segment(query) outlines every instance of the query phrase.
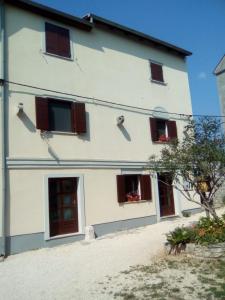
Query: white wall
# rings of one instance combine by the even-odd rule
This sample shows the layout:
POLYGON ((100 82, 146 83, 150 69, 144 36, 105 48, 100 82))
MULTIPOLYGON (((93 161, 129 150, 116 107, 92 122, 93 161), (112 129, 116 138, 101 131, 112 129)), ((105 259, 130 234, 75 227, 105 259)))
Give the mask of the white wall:
MULTIPOLYGON (((73 60, 66 60, 44 54, 44 24, 46 19, 13 7, 8 6, 6 19, 8 42, 7 48, 8 58, 8 80, 68 93, 83 95, 143 108, 152 109, 158 106, 162 106, 168 111, 191 114, 192 113, 186 65, 182 58, 160 50, 96 28, 90 32, 86 32, 70 27, 73 53, 73 60), (165 86, 151 82, 150 78, 149 59, 163 63, 165 86)), ((63 134, 51 133, 48 140, 42 138, 39 131, 35 127, 35 95, 58 97, 62 98, 58 94, 24 87, 20 87, 10 84, 8 94, 8 132, 9 136, 7 146, 8 158, 21 160, 21 165, 27 158, 35 161, 39 159, 66 160, 89 159, 119 161, 147 161, 150 155, 159 152, 162 146, 151 143, 149 120, 150 115, 134 110, 116 108, 109 105, 102 106, 93 102, 86 104, 88 132, 83 136, 77 136, 73 134, 63 134), (124 129, 119 129, 116 124, 116 119, 120 114, 125 116, 124 129), (20 117, 16 116, 18 102, 24 103, 24 114, 20 117)), ((152 202, 125 204, 121 206, 117 203, 116 180, 116 174, 121 174, 121 169, 109 170, 84 170, 60 169, 48 170, 46 166, 39 169, 15 170, 9 170, 9 215, 8 234, 13 235, 40 232, 44 232, 44 176, 54 173, 58 174, 79 173, 84 174, 86 225, 156 215, 155 197, 152 202)), ((181 136, 184 124, 183 120, 177 120, 178 135, 181 136)), ((77 98, 66 96, 65 100, 77 98)))
POLYGON ((154 195, 152 201, 146 201, 138 203, 131 203, 119 204, 117 198, 116 175, 121 174, 121 170, 86 170, 78 169, 74 170, 56 169, 41 169, 39 170, 10 170, 9 178, 10 192, 10 198, 8 203, 10 224, 9 222, 7 235, 15 235, 41 232, 45 232, 45 202, 49 200, 46 197, 46 193, 44 181, 46 175, 59 175, 63 176, 75 174, 84 174, 84 179, 85 216, 84 224, 90 225, 148 216, 155 215, 155 202, 154 195))
MULTIPOLYGON (((173 111, 183 113, 191 113, 191 108, 187 73, 184 60, 167 52, 164 52, 102 30, 96 29, 89 33, 71 28, 71 36, 74 59, 70 61, 43 54, 44 24, 46 20, 38 16, 13 8, 9 8, 7 16, 9 65, 8 72, 9 80, 69 93, 91 96, 130 105, 152 109, 157 106, 162 106, 168 111, 173 111), (163 63, 164 77, 167 85, 163 86, 150 81, 149 58, 163 63)), ((53 134, 50 143, 53 149, 61 159, 83 158, 108 159, 146 160, 149 156, 161 147, 157 145, 152 145, 150 134, 148 115, 121 110, 90 104, 87 108, 89 123, 89 133, 82 138, 74 136, 60 134, 53 134), (122 114, 125 115, 124 133, 116 127, 116 117, 122 114)), ((34 95, 48 95, 50 93, 9 85, 9 157, 36 158, 46 158, 51 157, 45 143, 40 137, 39 131, 35 130, 35 118, 34 95), (18 102, 23 102, 26 115, 22 120, 15 115, 18 102)), ((179 135, 182 130, 183 122, 178 122, 179 135)))
MULTIPOLYGON (((219 96, 220 102, 221 111, 221 115, 225 115, 225 72, 222 73, 218 75, 217 76, 217 83, 219 96)), ((224 124, 224 131, 225 129, 225 122, 224 124)))

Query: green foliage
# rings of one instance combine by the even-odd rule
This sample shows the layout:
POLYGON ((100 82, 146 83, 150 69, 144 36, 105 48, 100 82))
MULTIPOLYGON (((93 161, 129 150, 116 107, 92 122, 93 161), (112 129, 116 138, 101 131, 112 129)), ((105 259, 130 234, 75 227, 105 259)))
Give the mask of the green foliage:
POLYGON ((194 225, 190 227, 183 227, 185 226, 175 228, 174 230, 167 235, 167 240, 171 247, 171 249, 179 250, 179 247, 188 243, 193 243, 205 245, 212 244, 220 243, 221 242, 225 242, 225 214, 221 218, 213 219, 208 217, 204 217, 200 218, 198 222, 194 225))
POLYGON ((195 230, 195 242, 201 244, 214 244, 222 242, 225 242, 225 220, 224 215, 223 217, 215 219, 211 219, 206 217, 205 218, 201 218, 197 224, 195 230))
POLYGON ((181 226, 183 227, 178 227, 176 228, 168 234, 165 236, 167 236, 167 240, 171 246, 177 246, 181 244, 184 244, 192 242, 194 237, 192 228, 188 227, 185 227, 181 226))

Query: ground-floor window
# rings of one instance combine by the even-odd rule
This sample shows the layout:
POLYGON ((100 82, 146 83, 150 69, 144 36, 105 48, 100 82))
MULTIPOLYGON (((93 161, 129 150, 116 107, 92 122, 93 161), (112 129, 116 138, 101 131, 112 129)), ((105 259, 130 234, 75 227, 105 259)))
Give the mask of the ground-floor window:
POLYGON ((78 232, 79 228, 78 227, 78 213, 77 190, 77 178, 64 177, 64 178, 48 178, 49 194, 49 208, 50 236, 52 237, 58 235, 73 233, 78 232))
POLYGON ((117 175, 117 181, 118 201, 119 203, 143 200, 151 200, 151 180, 149 175, 130 174, 128 175, 117 175))

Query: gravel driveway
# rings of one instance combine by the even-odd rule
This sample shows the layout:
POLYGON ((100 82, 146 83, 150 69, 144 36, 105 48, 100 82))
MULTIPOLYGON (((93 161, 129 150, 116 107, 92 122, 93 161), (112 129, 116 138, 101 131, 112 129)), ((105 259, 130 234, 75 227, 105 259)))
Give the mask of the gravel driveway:
POLYGON ((144 227, 108 235, 89 242, 82 241, 67 245, 53 248, 46 248, 28 252, 8 257, 4 262, 0 263, 0 300, 20 299, 24 300, 29 299, 35 300, 56 299, 89 299, 93 300, 106 299, 100 292, 99 285, 107 277, 114 276, 121 271, 138 264, 146 264, 150 263, 154 256, 160 253, 163 249, 163 244, 165 241, 165 233, 179 225, 186 224, 198 219, 201 214, 197 214, 187 218, 172 219, 144 227))

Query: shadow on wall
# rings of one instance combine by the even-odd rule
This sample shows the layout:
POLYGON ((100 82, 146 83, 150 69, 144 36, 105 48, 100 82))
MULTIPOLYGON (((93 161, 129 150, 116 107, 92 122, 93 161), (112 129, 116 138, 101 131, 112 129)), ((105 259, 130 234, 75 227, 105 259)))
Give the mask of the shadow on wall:
MULTIPOLYGON (((153 43, 138 39, 120 32, 117 30, 111 31, 102 25, 98 25, 97 29, 93 28, 91 32, 82 32, 82 34, 76 35, 76 33, 72 31, 71 38, 74 45, 79 44, 91 49, 103 52, 103 56, 106 48, 108 49, 128 54, 139 58, 145 60, 147 62, 151 59, 160 61, 161 53, 168 54, 168 59, 161 61, 165 66, 181 71, 186 72, 186 69, 183 58, 177 55, 177 60, 171 60, 169 56, 175 54, 174 51, 167 49, 160 45, 154 45, 153 43)), ((113 59, 112 54, 109 58, 113 59)))
MULTIPOLYGON (((142 39, 138 39, 128 35, 126 35, 118 30, 111 30, 105 26, 100 24, 89 32, 84 31, 62 24, 62 28, 64 26, 72 29, 71 32, 71 40, 74 45, 80 44, 87 48, 93 49, 105 53, 105 49, 110 49, 116 51, 121 52, 146 60, 153 59, 157 60, 157 57, 161 57, 160 53, 168 54, 169 58, 163 61, 164 65, 182 71, 186 72, 185 66, 182 58, 177 55, 177 60, 171 60, 169 56, 175 53, 169 50, 160 45, 155 45, 142 39)), ((8 36, 12 36, 16 33, 21 31, 27 28, 44 36, 44 23, 49 20, 42 17, 34 17, 34 15, 28 13, 31 17, 24 18, 24 13, 16 10, 11 17, 12 21, 8 29, 8 36)), ((82 69, 82 65, 75 55, 74 60, 81 71, 82 69)), ((43 51, 41 43, 38 51, 43 51)), ((22 40, 24 35, 20 35, 22 40)), ((112 54, 109 58, 113 59, 112 54)), ((75 48, 74 51, 76 53, 75 48)))
POLYGON ((77 137, 81 140, 88 142, 90 142, 90 117, 89 112, 86 111, 86 132, 85 134, 77 135, 77 137))
POLYGON ((118 127, 125 138, 126 140, 130 142, 131 141, 131 137, 129 133, 125 127, 123 125, 119 125, 118 127))
POLYGON ((18 114, 19 119, 23 122, 24 126, 31 132, 36 132, 36 127, 35 125, 32 121, 27 115, 24 111, 23 112, 18 114))

